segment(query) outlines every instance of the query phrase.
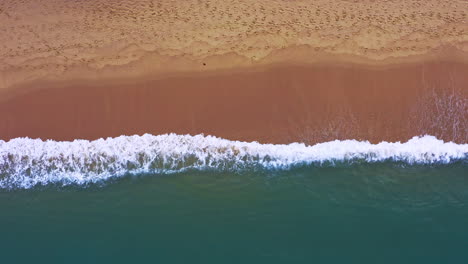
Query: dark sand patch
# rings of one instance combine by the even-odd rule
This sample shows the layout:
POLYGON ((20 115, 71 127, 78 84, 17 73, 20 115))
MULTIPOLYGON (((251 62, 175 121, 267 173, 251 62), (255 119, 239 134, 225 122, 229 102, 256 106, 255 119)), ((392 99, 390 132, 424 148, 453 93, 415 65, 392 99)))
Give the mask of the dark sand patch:
POLYGON ((351 64, 341 65, 278 66, 208 75, 187 75, 157 80, 146 78, 122 81, 99 81, 56 83, 30 85, 19 89, 29 89, 25 93, 14 96, 7 101, 0 103, 0 137, 5 140, 17 137, 25 137, 60 140, 87 139, 149 133, 208 134, 230 139, 278 143, 299 142, 313 143, 337 139, 365 139, 373 142, 406 140, 413 136, 427 133, 449 140, 466 143, 468 65, 462 63, 433 61, 400 65, 388 68, 372 69, 351 64), (428 118, 443 113, 425 94, 434 94, 433 90, 442 96, 455 94, 461 104, 456 115, 428 118), (445 124, 433 124, 428 120, 445 120, 448 125, 458 121, 458 127, 447 132, 445 124))

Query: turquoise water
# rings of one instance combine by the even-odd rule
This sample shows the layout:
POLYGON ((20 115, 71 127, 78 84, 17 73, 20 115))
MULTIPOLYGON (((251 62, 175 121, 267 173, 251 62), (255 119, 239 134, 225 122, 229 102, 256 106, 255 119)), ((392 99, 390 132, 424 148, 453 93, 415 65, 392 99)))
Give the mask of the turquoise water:
POLYGON ((388 161, 373 163, 344 164, 331 166, 304 165, 284 170, 267 169, 245 170, 237 172, 222 170, 189 170, 171 174, 148 173, 128 175, 86 185, 55 183, 35 186, 29 189, 19 188, 0 189, 0 247, 2 263, 273 263, 466 263, 468 256, 468 180, 466 159, 448 164, 412 164, 388 161))
POLYGON ((432 136, 416 137, 406 142, 372 144, 355 140, 335 141, 309 146, 303 144, 275 145, 232 141, 215 137, 168 134, 162 135, 124 136, 93 141, 56 142, 19 138, 8 142, 0 141, 0 258, 2 263, 313 263, 465 263, 468 257, 468 145, 441 141, 432 136))

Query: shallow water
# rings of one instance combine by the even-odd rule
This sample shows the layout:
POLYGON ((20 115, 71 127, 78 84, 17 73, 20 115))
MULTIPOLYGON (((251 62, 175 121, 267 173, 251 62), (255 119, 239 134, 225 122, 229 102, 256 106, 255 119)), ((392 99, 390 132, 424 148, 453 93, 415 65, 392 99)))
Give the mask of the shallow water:
POLYGON ((306 165, 286 170, 263 170, 234 172, 210 170, 203 171, 193 170, 172 174, 146 174, 130 175, 84 186, 76 184, 69 185, 49 184, 28 189, 0 189, 0 245, 2 263, 121 263, 125 262, 178 263, 464 263, 468 257, 468 180, 466 159, 448 164, 415 165, 393 162, 367 163, 322 167, 314 165, 306 165))

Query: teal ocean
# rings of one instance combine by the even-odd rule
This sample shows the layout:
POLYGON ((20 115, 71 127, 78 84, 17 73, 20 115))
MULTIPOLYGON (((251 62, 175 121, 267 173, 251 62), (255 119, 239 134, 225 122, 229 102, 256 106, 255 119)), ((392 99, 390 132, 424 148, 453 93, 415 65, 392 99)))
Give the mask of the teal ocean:
POLYGON ((301 144, 271 145, 230 141, 209 136, 146 135, 93 141, 60 142, 20 139, 0 143, 0 257, 3 263, 309 263, 466 263, 468 255, 468 145, 442 142, 431 136, 415 138, 407 142, 373 144, 351 140, 330 142, 311 146, 301 144))

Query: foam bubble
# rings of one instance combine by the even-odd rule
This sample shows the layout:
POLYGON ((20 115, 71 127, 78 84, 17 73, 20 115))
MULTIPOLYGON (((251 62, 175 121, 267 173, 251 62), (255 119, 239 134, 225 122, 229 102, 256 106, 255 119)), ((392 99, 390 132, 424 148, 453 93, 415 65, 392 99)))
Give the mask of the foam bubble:
POLYGON ((129 174, 152 173, 172 173, 190 169, 211 169, 223 171, 234 171, 250 169, 287 169, 293 166, 314 164, 321 165, 325 163, 332 166, 334 162, 375 162, 390 161, 414 164, 448 163, 460 160, 465 160, 468 156, 468 144, 446 143, 432 136, 415 137, 405 143, 397 143, 382 142, 378 144, 355 140, 333 141, 309 146, 299 143, 284 145, 262 144, 255 142, 246 142, 232 141, 211 136, 195 135, 197 136, 169 134, 155 136, 146 134, 142 136, 123 136, 92 141, 80 140, 69 142, 43 141, 39 139, 19 138, 8 141, 0 141, 0 188, 30 188, 36 185, 55 183, 64 185, 75 184, 83 185, 129 174))

